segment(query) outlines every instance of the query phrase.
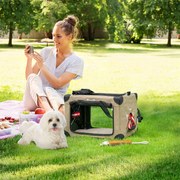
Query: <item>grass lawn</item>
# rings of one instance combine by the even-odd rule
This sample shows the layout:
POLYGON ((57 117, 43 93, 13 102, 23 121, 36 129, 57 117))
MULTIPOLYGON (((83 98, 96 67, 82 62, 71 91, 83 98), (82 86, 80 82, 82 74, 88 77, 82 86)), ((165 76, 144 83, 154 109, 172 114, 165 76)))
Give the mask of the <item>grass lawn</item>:
MULTIPOLYGON (((79 42, 75 47, 75 51, 84 59, 85 65, 83 79, 72 82, 68 92, 84 88, 89 88, 96 92, 122 93, 129 91, 138 93, 138 105, 142 113, 144 120, 139 125, 138 131, 132 136, 127 138, 133 141, 149 141, 149 145, 126 145, 110 147, 102 147, 98 144, 108 139, 102 139, 90 137, 67 137, 69 147, 67 149, 51 150, 42 150, 38 148, 33 144, 26 146, 19 146, 17 143, 20 137, 18 136, 14 138, 0 141, 0 179, 41 179, 39 180, 48 179, 95 179, 99 180, 124 179, 138 179, 146 180, 157 179, 178 180, 180 176, 180 139, 179 135, 180 129, 180 80, 179 76, 180 62, 180 42, 176 40, 176 44, 172 48, 168 48, 161 43, 157 45, 157 41, 147 44, 136 45, 118 44, 100 42, 90 43, 79 42)), ((23 53, 24 42, 18 42, 13 43, 17 45, 13 48, 8 48, 4 45, 0 44, 0 101, 11 99, 21 100, 25 84, 24 72, 25 64, 25 59, 23 53)), ((38 52, 42 44, 32 42, 38 52)))

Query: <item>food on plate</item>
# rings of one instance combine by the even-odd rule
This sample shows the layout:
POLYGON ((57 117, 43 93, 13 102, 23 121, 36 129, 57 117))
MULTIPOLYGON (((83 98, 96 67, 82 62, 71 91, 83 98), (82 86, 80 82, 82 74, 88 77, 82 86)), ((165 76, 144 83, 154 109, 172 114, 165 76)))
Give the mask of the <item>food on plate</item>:
POLYGON ((7 121, 10 123, 14 123, 18 122, 18 119, 13 118, 9 116, 7 116, 3 118, 0 118, 0 122, 7 121))
POLYGON ((24 114, 30 114, 30 111, 26 110, 25 110, 21 113, 24 114))
POLYGON ((2 121, 4 122, 0 122, 0 129, 6 129, 12 127, 10 126, 8 121, 2 121))

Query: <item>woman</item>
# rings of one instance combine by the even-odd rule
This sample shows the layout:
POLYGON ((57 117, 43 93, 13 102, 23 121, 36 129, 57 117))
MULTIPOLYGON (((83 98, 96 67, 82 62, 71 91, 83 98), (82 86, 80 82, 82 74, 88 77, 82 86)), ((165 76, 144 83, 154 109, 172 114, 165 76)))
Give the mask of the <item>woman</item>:
POLYGON ((30 49, 30 46, 26 46, 25 51, 25 56, 27 57, 27 61, 25 75, 26 75, 27 83, 25 92, 24 97, 24 103, 25 109, 30 111, 34 110, 38 107, 44 108, 46 112, 47 111, 52 109, 56 110, 63 111, 64 97, 63 97, 66 92, 70 82, 72 79, 76 79, 82 77, 83 68, 84 64, 81 58, 78 57, 73 51, 72 44, 76 37, 78 32, 77 27, 78 22, 76 16, 68 16, 63 20, 57 22, 54 26, 52 34, 53 35, 54 47, 49 47, 43 48, 40 54, 36 52, 32 53, 33 54, 28 53, 30 49), (36 60, 34 66, 33 64, 32 59, 36 60))

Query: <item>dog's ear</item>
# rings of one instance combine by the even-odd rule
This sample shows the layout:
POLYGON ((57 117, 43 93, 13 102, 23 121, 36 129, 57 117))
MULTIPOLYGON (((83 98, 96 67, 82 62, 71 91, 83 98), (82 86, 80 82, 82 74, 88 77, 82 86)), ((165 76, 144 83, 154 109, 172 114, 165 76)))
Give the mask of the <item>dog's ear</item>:
POLYGON ((39 125, 40 123, 40 127, 41 127, 43 131, 48 131, 48 122, 47 124, 48 120, 48 115, 49 114, 45 113, 40 120, 39 125))
POLYGON ((65 116, 62 114, 63 119, 62 117, 63 121, 63 127, 65 128, 67 124, 65 116))
POLYGON ((60 120, 62 123, 63 128, 65 128, 67 124, 66 121, 64 114, 58 111, 58 115, 60 120))

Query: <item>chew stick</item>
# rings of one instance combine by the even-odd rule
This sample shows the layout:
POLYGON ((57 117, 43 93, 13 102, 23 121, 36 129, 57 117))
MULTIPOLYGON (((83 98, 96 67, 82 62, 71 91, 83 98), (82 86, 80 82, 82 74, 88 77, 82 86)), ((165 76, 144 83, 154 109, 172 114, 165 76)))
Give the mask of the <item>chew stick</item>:
POLYGON ((148 141, 137 142, 133 142, 130 140, 111 140, 109 141, 105 141, 100 144, 100 145, 105 146, 107 145, 112 146, 118 145, 129 144, 148 144, 148 141))

